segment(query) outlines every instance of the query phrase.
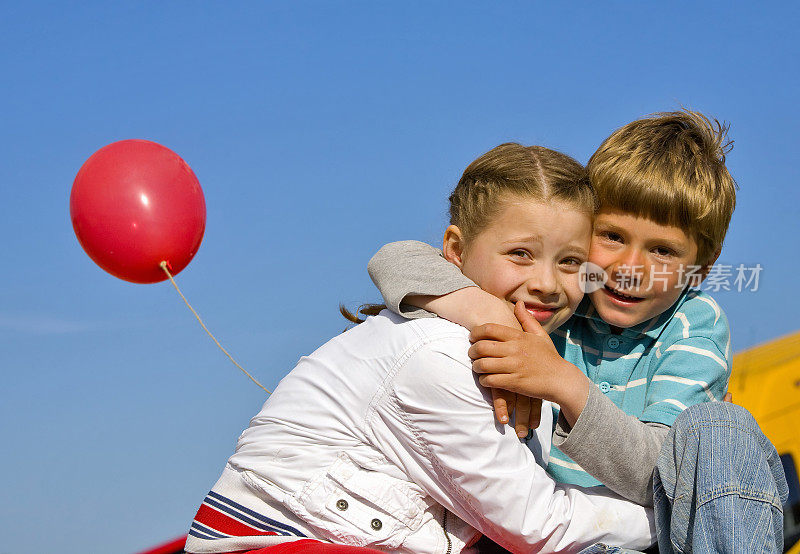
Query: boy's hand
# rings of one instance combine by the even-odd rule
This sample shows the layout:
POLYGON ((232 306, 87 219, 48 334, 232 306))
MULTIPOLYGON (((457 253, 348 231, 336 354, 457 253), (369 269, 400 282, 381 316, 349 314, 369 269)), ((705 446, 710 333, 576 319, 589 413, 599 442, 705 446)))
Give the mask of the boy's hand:
POLYGON ((480 375, 479 381, 483 386, 502 389, 530 396, 551 399, 552 393, 553 372, 550 368, 564 364, 563 360, 558 354, 549 337, 539 324, 525 309, 523 303, 518 303, 515 313, 523 326, 523 331, 495 324, 486 324, 475 327, 470 335, 471 346, 468 353, 473 360, 473 370, 480 375))
POLYGON ((493 324, 482 325, 473 329, 469 338, 473 343, 468 353, 473 360, 473 371, 481 375, 478 380, 482 385, 493 389, 498 388, 535 398, 541 398, 558 403, 571 426, 580 414, 587 400, 590 381, 575 366, 565 361, 558 353, 548 335, 520 301, 515 308, 515 314, 523 327, 524 331, 493 324))
POLYGON ((503 424, 509 423, 510 414, 514 414, 514 425, 515 431, 518 437, 526 437, 530 429, 534 429, 538 427, 540 423, 541 413, 541 400, 531 398, 501 389, 492 388, 491 390, 495 415, 496 419, 503 424))
POLYGON ((726 392, 723 398, 723 401, 726 402, 732 403, 732 395, 729 391, 727 392, 726 392))

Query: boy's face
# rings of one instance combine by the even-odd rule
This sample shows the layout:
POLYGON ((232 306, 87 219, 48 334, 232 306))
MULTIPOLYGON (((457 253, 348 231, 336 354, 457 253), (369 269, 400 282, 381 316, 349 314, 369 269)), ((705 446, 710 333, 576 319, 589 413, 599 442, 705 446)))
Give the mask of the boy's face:
POLYGON ((591 219, 589 215, 561 202, 543 202, 536 200, 513 197, 505 201, 502 209, 487 228, 482 231, 465 247, 458 228, 454 226, 449 227, 444 240, 444 256, 459 267, 464 274, 486 291, 507 301, 512 309, 520 300, 548 333, 566 321, 577 307, 583 296, 579 278, 579 268, 587 258, 591 232, 591 219))
POLYGON ((600 317, 611 326, 625 328, 634 326, 657 316, 674 304, 685 287, 687 278, 695 266, 698 249, 696 241, 680 228, 658 224, 652 220, 614 209, 601 209, 595 220, 589 257, 589 261, 602 267, 609 276, 604 288, 591 293, 591 299, 600 317))

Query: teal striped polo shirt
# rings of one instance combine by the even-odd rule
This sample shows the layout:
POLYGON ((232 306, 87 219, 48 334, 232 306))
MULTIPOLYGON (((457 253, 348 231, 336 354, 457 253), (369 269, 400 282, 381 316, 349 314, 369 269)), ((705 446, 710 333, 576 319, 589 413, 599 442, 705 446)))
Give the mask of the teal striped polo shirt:
MULTIPOLYGON (((680 412, 689 406, 700 402, 721 400, 726 392, 731 369, 729 361, 730 337, 727 319, 715 300, 703 292, 689 289, 683 293, 671 308, 653 319, 615 334, 597 314, 588 297, 584 299, 573 317, 563 326, 551 334, 556 347, 565 359, 578 367, 622 410, 644 422, 655 422, 671 426, 680 412)), ((553 445, 547 470, 558 482, 589 486, 601 484, 553 445)))

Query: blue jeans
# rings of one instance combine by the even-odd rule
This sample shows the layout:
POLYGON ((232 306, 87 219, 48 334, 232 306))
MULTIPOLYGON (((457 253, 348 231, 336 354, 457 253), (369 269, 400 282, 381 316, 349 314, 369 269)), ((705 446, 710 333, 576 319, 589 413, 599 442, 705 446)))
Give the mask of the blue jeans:
MULTIPOLYGON (((679 415, 663 445, 654 476, 654 506, 659 554, 692 552, 741 553, 781 553, 783 549, 783 521, 782 506, 788 498, 788 489, 781 462, 775 448, 763 434, 751 414, 742 407, 727 402, 709 402, 692 406, 679 415)), ((631 553, 635 551, 604 545, 594 545, 580 553, 631 553)))

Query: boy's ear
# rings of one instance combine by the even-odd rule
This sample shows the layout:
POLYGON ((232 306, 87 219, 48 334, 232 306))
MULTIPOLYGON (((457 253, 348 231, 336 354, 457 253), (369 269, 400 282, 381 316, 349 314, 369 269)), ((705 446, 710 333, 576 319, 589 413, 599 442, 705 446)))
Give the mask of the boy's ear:
POLYGON ((712 267, 719 257, 721 253, 721 248, 714 253, 714 254, 710 262, 703 266, 701 270, 697 273, 701 276, 701 282, 705 280, 709 273, 712 267))
POLYGON ((444 234, 442 250, 445 259, 461 268, 463 263, 464 243, 464 237, 460 228, 454 225, 449 225, 444 234))

